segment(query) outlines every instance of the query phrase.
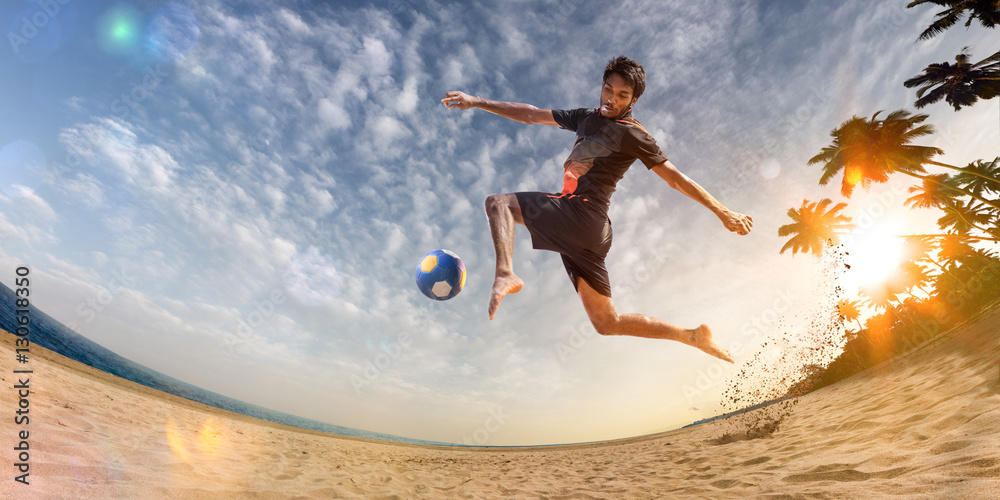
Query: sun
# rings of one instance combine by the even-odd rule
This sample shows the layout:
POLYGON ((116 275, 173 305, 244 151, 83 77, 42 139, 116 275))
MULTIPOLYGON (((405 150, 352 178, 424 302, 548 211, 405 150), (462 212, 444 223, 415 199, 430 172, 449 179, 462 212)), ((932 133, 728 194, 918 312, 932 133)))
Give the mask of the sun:
POLYGON ((850 293, 866 286, 883 282, 899 267, 903 259, 903 240, 886 224, 885 226, 875 226, 862 230, 857 230, 844 238, 845 263, 851 267, 844 275, 844 289, 850 293))

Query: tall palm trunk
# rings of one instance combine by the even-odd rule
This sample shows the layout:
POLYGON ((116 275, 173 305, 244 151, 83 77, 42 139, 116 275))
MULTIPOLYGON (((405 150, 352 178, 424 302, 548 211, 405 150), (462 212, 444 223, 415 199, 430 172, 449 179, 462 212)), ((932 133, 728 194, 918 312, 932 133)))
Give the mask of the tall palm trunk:
MULTIPOLYGON (((1000 189, 1000 179, 995 178, 972 171, 967 170, 960 167, 955 166, 939 162, 928 160, 927 163, 933 165, 954 170, 963 173, 971 175, 985 179, 994 183, 998 184, 998 189, 1000 189)), ((956 189, 962 190, 958 188, 952 188, 956 189)))
MULTIPOLYGON (((930 176, 925 176, 913 173, 903 170, 894 170, 897 172, 902 173, 923 181, 927 181, 940 187, 957 191, 963 194, 971 197, 999 211, 1000 211, 1000 206, 993 202, 960 187, 947 185, 937 180, 930 176)), ((999 182, 987 176, 979 176, 999 182)), ((945 166, 947 165, 931 162, 932 164, 945 166)), ((946 166, 949 168, 958 168, 956 167, 946 166)))
MULTIPOLYGON (((944 238, 953 236, 955 235, 943 234, 921 234, 919 235, 903 235, 903 237, 912 237, 935 238, 944 238)), ((972 240, 983 241, 987 241, 1000 242, 1000 238, 985 237, 977 236, 972 236, 964 235, 961 237, 972 240)))
POLYGON ((946 204, 945 207, 950 210, 954 214, 967 224, 971 228, 976 229, 986 234, 990 234, 989 230, 978 225, 968 219, 958 208, 953 205, 946 204))

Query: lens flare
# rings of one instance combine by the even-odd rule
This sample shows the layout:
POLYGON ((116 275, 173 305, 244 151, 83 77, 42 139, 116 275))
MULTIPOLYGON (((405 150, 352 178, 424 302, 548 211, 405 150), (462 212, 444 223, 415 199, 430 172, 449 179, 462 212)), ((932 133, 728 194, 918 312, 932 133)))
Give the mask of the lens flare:
POLYGON ((142 30, 142 24, 141 17, 135 8, 127 5, 118 5, 110 9, 101 16, 98 29, 99 33, 98 38, 101 46, 106 52, 117 55, 129 54, 138 48, 142 30))
POLYGON ((222 431, 213 419, 208 419, 203 422, 202 428, 198 431, 197 438, 197 449, 202 456, 211 456, 217 454, 220 450, 223 444, 222 431))
POLYGON ((164 428, 165 439, 168 446, 174 455, 182 460, 187 461, 195 458, 206 459, 211 458, 220 452, 224 444, 223 430, 214 419, 209 418, 202 422, 201 428, 194 433, 180 430, 172 419, 167 421, 164 428))
POLYGON ((164 428, 166 442, 174 455, 186 462, 190 457, 183 437, 174 424, 173 420, 168 420, 164 428))

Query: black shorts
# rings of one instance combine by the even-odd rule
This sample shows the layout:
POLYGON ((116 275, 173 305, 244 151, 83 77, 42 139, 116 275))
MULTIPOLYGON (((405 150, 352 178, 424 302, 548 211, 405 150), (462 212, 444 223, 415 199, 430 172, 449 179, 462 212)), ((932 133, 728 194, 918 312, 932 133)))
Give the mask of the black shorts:
POLYGON ((612 230, 610 221, 604 211, 593 202, 575 195, 562 195, 538 192, 521 192, 515 193, 525 225, 531 235, 533 248, 554 251, 560 253, 567 272, 576 289, 578 278, 582 278, 595 290, 605 296, 611 297, 611 290, 605 258, 612 244, 612 230))

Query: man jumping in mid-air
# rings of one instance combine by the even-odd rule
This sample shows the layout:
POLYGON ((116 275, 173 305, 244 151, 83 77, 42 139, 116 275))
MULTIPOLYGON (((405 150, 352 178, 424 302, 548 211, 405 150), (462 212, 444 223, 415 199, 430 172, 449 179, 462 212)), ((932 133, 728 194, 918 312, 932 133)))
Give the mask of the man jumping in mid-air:
POLYGON ((685 329, 643 314, 618 314, 612 302, 609 275, 604 263, 612 241, 611 223, 607 215, 611 197, 616 185, 635 159, 639 159, 672 187, 711 210, 729 230, 745 236, 753 227, 752 217, 729 210, 695 182, 677 170, 665 157, 653 139, 631 115, 632 107, 645 89, 645 73, 641 65, 625 57, 617 57, 608 63, 604 73, 600 107, 596 109, 554 110, 540 109, 528 104, 492 101, 455 91, 448 92, 442 102, 446 107, 463 109, 478 108, 522 123, 558 126, 576 132, 576 142, 564 166, 563 189, 561 193, 522 192, 487 196, 485 205, 496 253, 496 273, 489 305, 489 316, 492 321, 504 295, 521 291, 524 282, 514 274, 512 266, 515 223, 527 226, 534 248, 559 252, 571 280, 595 329, 602 335, 623 335, 680 341, 726 361, 734 362, 729 353, 715 342, 707 325, 685 329))

